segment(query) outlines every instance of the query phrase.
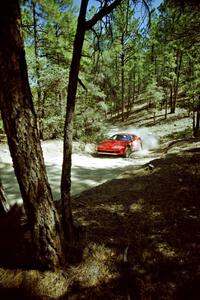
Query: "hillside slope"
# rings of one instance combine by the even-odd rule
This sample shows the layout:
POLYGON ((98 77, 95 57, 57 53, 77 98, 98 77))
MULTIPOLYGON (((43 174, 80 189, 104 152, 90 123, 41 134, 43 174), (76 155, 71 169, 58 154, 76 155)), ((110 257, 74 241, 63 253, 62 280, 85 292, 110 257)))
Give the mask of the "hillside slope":
MULTIPOLYGON (((83 193, 73 199, 73 209, 75 219, 84 226, 87 243, 90 247, 90 258, 86 255, 85 264, 85 275, 78 278, 80 291, 75 293, 75 299, 93 299, 199 299, 200 293, 198 282, 200 282, 200 271, 199 267, 200 257, 200 161, 200 141, 192 138, 191 131, 191 119, 179 113, 179 116, 170 116, 171 120, 166 121, 162 119, 155 125, 148 129, 152 132, 154 136, 158 136, 159 143, 155 150, 148 151, 147 155, 152 156, 153 161, 143 166, 136 166, 114 179, 83 193)), ((124 131, 133 129, 138 123, 128 123, 123 127, 124 131)), ((118 123, 112 130, 122 129, 122 124, 118 123)), ((145 128, 141 127, 138 131, 145 132, 145 128)))
MULTIPOLYGON (((119 123, 109 126, 109 132, 120 130, 136 131, 141 134, 146 143, 145 149, 139 154, 144 158, 149 158, 144 165, 133 165, 116 178, 73 197, 72 202, 72 208, 75 222, 81 226, 77 227, 79 234, 78 243, 72 248, 70 253, 71 265, 66 271, 50 272, 27 271, 33 264, 31 252, 30 235, 26 223, 21 225, 21 210, 14 208, 5 218, 1 218, 0 231, 2 239, 0 245, 0 299, 61 299, 76 300, 80 299, 125 300, 129 299, 144 300, 158 300, 162 299, 171 300, 196 300, 200 298, 200 271, 199 267, 200 255, 200 140, 192 138, 191 119, 182 111, 178 114, 169 116, 168 121, 161 117, 155 122, 146 118, 142 121, 137 115, 137 121, 131 116, 124 125, 119 123), (25 271, 18 269, 21 266, 25 271)), ((57 205, 60 210, 60 201, 57 205)))

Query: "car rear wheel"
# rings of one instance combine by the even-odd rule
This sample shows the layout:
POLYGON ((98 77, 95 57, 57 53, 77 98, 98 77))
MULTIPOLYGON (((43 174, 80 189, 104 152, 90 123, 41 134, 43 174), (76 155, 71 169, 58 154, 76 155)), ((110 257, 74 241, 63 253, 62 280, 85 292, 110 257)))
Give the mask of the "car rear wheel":
POLYGON ((125 150, 124 157, 126 158, 130 157, 131 153, 131 148, 129 147, 128 146, 125 150))

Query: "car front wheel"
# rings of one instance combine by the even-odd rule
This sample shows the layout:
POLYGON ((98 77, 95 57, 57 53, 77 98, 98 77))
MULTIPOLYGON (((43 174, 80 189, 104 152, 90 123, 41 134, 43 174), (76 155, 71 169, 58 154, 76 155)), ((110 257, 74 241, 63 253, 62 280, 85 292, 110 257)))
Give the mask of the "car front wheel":
POLYGON ((126 158, 130 157, 131 153, 131 149, 132 148, 128 147, 125 149, 124 156, 126 158))

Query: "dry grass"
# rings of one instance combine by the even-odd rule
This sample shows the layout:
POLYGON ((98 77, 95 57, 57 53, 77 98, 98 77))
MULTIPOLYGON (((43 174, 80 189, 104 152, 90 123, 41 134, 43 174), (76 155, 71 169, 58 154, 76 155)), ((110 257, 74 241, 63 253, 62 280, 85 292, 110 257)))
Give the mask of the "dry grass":
POLYGON ((37 270, 33 270, 27 271, 19 269, 12 270, 0 268, 0 279, 1 299, 34 299, 60 299, 64 295, 66 295, 70 281, 68 277, 62 272, 49 272, 51 271, 44 272, 40 272, 37 270))
POLYGON ((71 268, 71 274, 73 277, 76 284, 85 288, 88 288, 100 285, 108 282, 120 276, 116 269, 115 271, 116 266, 116 262, 113 258, 115 257, 115 253, 111 249, 99 244, 92 243, 84 249, 82 263, 77 266, 71 268))

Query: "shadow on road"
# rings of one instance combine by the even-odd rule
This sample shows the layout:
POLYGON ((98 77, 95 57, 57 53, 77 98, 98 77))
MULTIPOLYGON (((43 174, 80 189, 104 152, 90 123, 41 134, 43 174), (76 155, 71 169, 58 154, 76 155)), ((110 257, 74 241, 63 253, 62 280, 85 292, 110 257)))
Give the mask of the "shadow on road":
MULTIPOLYGON (((132 166, 127 166, 119 167, 118 165, 110 167, 110 166, 103 168, 93 167, 92 169, 89 165, 88 167, 76 165, 72 167, 72 195, 78 194, 85 190, 103 183, 116 177, 131 167, 132 166)), ((14 173, 14 170, 11 164, 7 163, 0 163, 0 173, 4 188, 9 200, 9 204, 12 205, 17 202, 18 203, 22 203, 22 200, 17 180, 14 173)), ((54 164, 48 164, 46 167, 50 185, 52 190, 54 200, 60 200, 60 187, 61 171, 61 167, 54 164)))

